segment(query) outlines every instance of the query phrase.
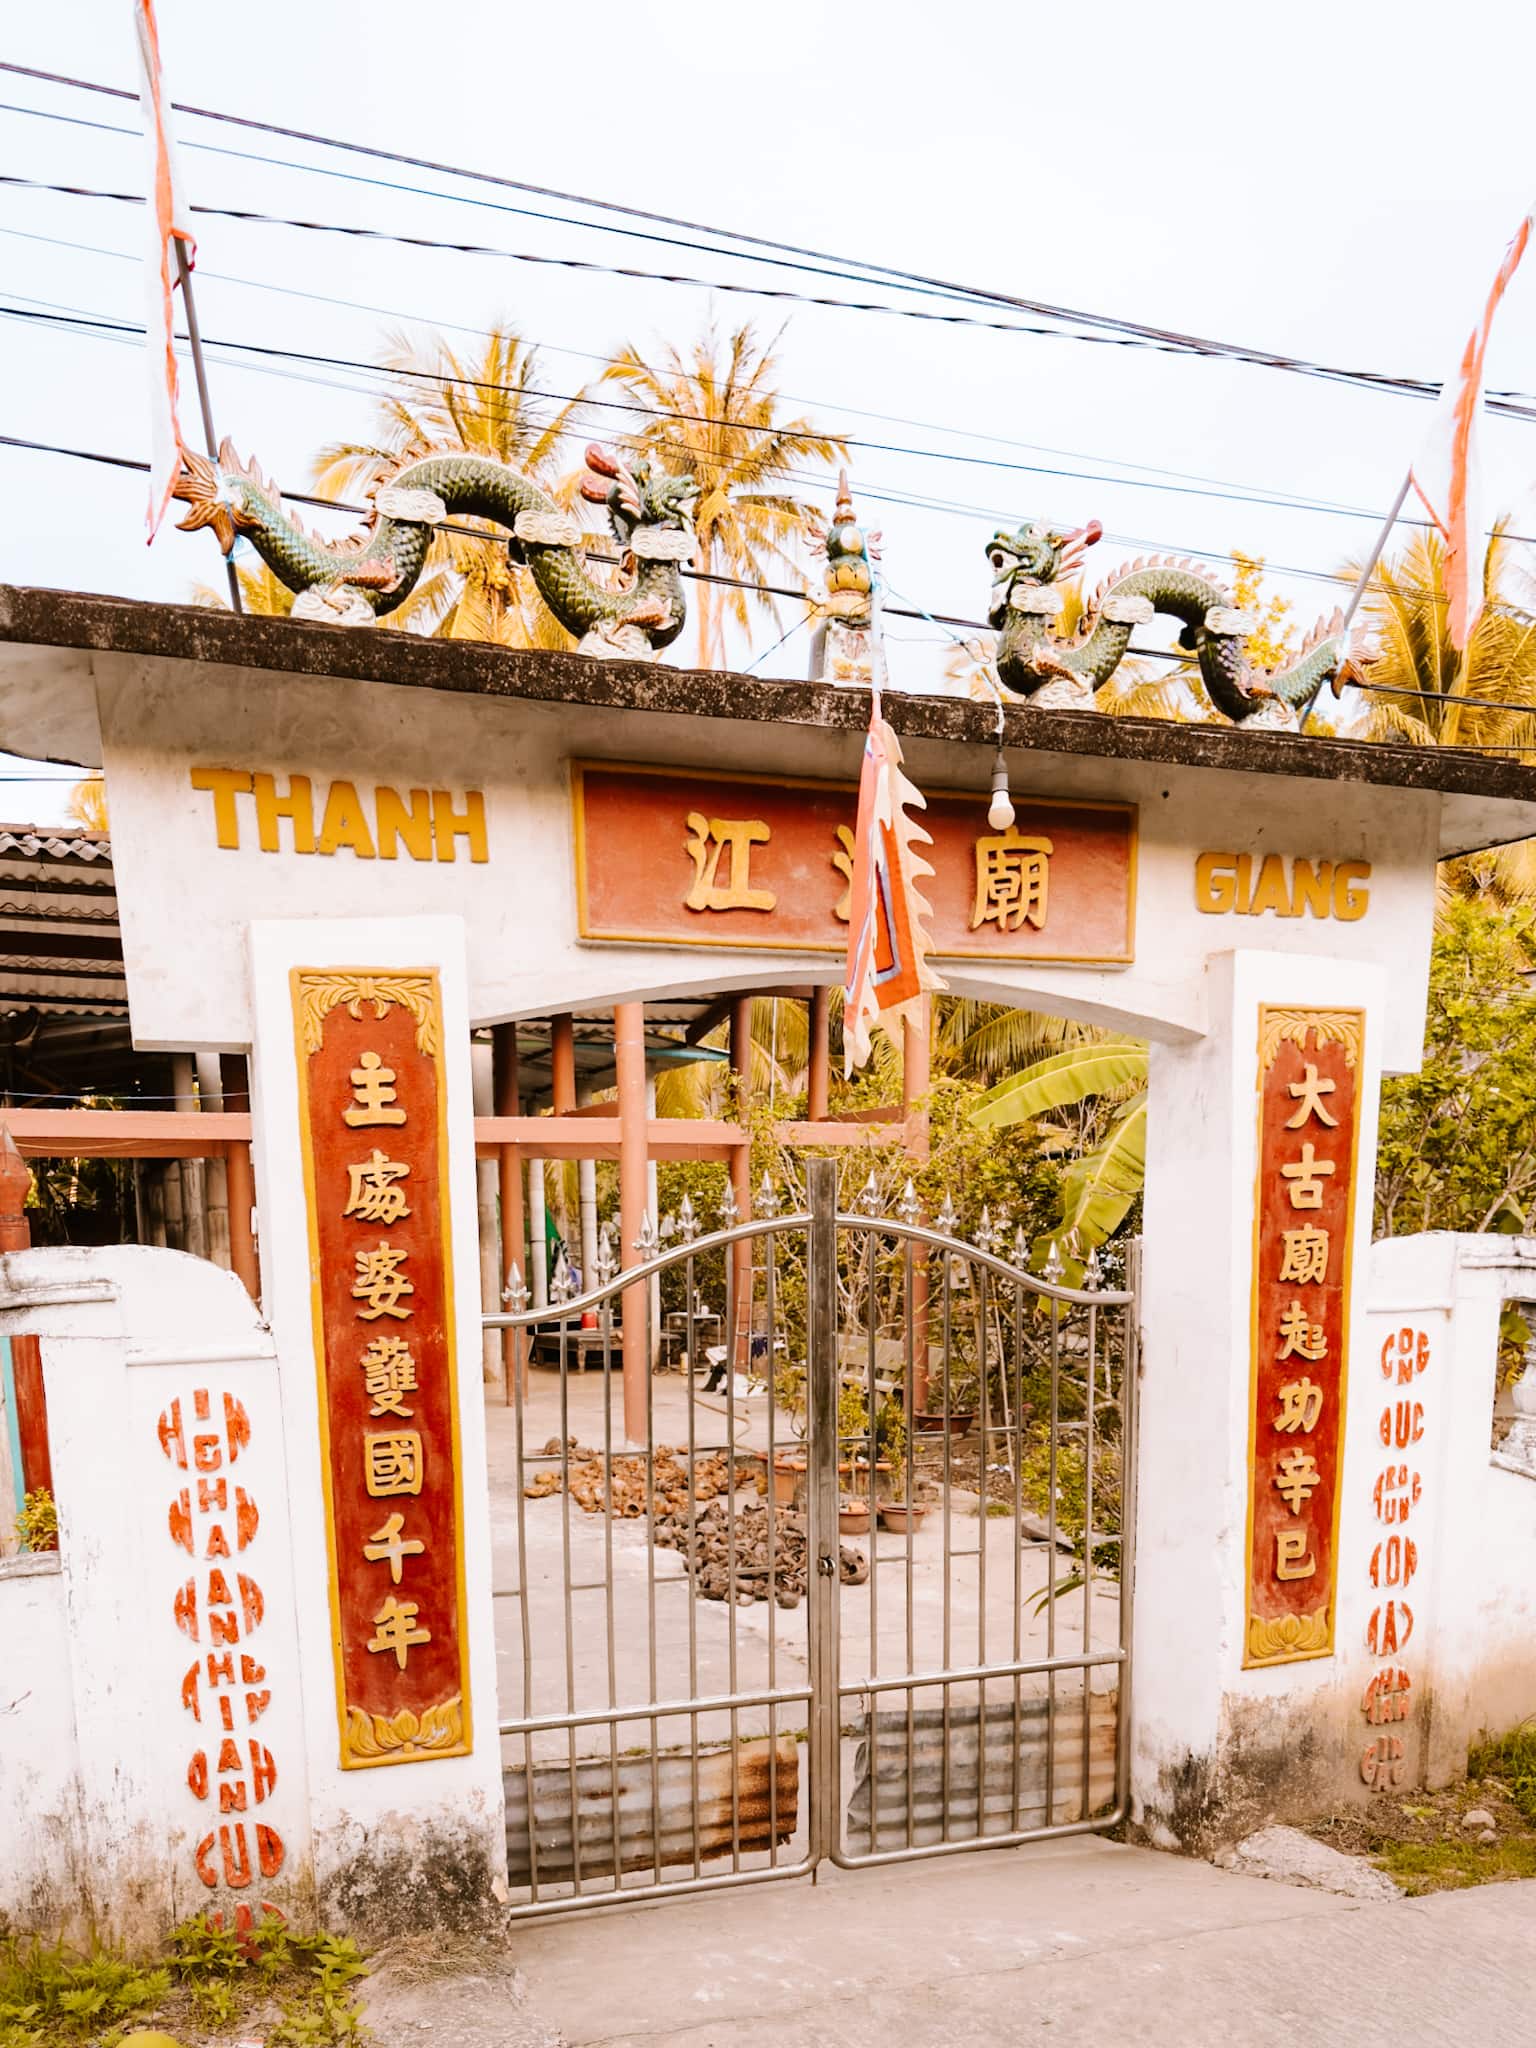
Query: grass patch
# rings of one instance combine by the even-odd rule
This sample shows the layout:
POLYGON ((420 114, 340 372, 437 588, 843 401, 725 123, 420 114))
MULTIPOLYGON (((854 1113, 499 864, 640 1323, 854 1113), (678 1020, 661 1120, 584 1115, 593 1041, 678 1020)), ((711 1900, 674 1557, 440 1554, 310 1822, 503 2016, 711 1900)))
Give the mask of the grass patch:
POLYGON ((1468 1773, 1472 1781, 1497 1780, 1504 1786, 1511 1802, 1527 1821, 1536 1824, 1536 1721, 1527 1721, 1501 1739, 1478 1744, 1469 1754, 1468 1773))
POLYGON ((152 2025, 178 2039, 188 2031, 221 2032, 259 2012, 268 2048, 324 2048, 363 2040, 362 2026, 353 2005, 353 1987, 367 1967, 352 1941, 326 1934, 297 1935, 273 1917, 240 1934, 199 1917, 174 1930, 159 1958, 141 1961, 109 1947, 85 1955, 35 1939, 0 1934, 0 2048, 66 2048, 66 2043, 112 2048, 132 2032, 152 2025))
POLYGON ((1376 1859, 1380 1867, 1412 1894, 1441 1889, 1465 1888, 1492 1882, 1536 1878, 1536 1839, 1520 1837, 1489 1845, 1451 1840, 1428 1843, 1388 1841, 1376 1859))

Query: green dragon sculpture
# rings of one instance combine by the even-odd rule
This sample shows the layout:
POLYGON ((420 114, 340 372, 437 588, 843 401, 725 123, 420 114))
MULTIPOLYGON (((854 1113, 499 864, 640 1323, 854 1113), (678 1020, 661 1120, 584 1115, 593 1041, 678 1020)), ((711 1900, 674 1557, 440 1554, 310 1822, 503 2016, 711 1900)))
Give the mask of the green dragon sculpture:
POLYGON ((226 438, 216 462, 188 453, 173 495, 191 507, 180 529, 212 528, 226 556, 243 532, 282 583, 298 594, 294 617, 366 624, 400 606, 418 581, 437 525, 454 512, 498 522, 508 529, 507 551, 515 564, 528 567, 544 604, 589 654, 651 658, 681 634, 687 616, 680 569, 691 557, 690 511, 698 490, 691 476, 666 476, 641 458, 627 465, 595 444, 587 449, 581 496, 604 506, 623 557, 620 588, 606 589, 585 568, 582 530, 531 480, 488 454, 438 448, 413 455, 374 492, 368 534, 329 544, 286 514, 279 493, 254 463, 243 465, 226 438))
POLYGON ((989 621, 998 632, 997 669, 1003 686, 1045 708, 1090 707, 1128 650, 1133 627, 1161 612, 1182 622, 1178 645, 1196 656, 1203 684, 1216 708, 1236 723, 1296 730, 1296 708, 1339 671, 1346 655, 1341 612, 1318 625, 1294 664, 1270 674, 1250 669, 1243 643, 1258 621, 1233 608, 1231 595, 1187 560, 1144 557, 1101 585, 1085 605, 1076 634, 1059 639, 1050 628, 1060 608, 1059 582, 1080 568, 1083 551, 1102 536, 1098 522, 1067 532, 1036 522, 1023 525, 1014 534, 996 533, 987 548, 993 576, 989 621))

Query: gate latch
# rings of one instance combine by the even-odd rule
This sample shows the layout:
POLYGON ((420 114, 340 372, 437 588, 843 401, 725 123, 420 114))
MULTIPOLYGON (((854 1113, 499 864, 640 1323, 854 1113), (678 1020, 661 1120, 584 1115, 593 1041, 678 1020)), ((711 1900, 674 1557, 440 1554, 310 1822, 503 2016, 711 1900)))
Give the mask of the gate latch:
POLYGON ((838 1568, 838 1560, 833 1554, 827 1551, 822 1551, 818 1557, 818 1570, 821 1575, 829 1578, 836 1575, 838 1568))

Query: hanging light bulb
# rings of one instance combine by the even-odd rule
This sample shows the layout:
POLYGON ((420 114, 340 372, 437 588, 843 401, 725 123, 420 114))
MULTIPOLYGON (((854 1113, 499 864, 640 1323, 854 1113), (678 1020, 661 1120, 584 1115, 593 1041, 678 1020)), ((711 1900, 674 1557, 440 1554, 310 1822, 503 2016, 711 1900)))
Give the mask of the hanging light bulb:
POLYGON ((1015 822, 1015 811, 1009 792, 1007 766, 1003 752, 1000 746, 996 753, 992 773, 991 800, 988 812, 988 823, 996 831, 1006 831, 1015 822))

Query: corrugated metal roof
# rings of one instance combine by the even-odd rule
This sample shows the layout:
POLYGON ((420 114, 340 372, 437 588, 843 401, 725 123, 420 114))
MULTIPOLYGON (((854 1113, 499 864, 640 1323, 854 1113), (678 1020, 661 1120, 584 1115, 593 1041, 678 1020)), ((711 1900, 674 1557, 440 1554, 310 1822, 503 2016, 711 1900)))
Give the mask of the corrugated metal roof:
POLYGON ((110 840, 107 836, 72 827, 37 827, 20 824, 0 824, 0 855, 20 855, 28 859, 49 859, 111 864, 110 840))

